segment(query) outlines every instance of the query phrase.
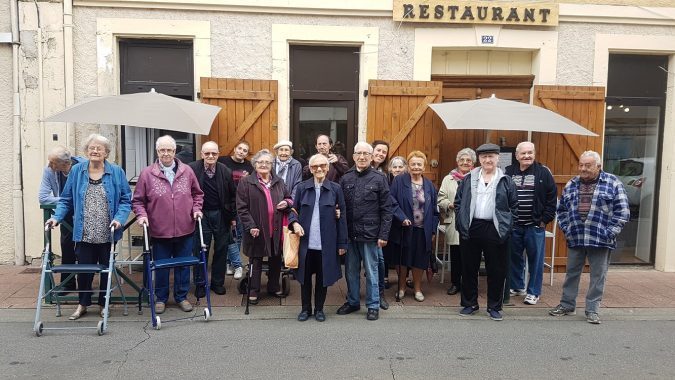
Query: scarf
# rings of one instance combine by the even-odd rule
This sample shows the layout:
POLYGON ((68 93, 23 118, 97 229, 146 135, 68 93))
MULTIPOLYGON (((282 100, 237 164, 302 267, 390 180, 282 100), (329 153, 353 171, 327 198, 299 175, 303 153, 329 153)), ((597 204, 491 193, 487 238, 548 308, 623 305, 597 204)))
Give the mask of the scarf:
POLYGON ((290 164, 291 158, 287 159, 286 161, 282 161, 277 158, 276 159, 276 173, 285 183, 286 179, 286 175, 289 162, 290 164))
POLYGON ((450 173, 453 179, 459 182, 459 181, 463 180, 466 175, 457 169, 453 169, 450 173))
POLYGON ((170 184, 172 187, 175 176, 174 168, 176 167, 176 163, 177 162, 173 161, 171 166, 164 166, 160 160, 159 165, 160 163, 160 168, 164 173, 170 184))

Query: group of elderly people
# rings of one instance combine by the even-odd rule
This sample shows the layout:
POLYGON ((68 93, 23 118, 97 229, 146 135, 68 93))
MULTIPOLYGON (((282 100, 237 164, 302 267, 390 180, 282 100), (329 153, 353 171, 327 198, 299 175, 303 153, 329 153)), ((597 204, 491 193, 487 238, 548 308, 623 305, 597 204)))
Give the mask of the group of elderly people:
MULTIPOLYGON (((112 148, 104 136, 93 134, 84 143, 85 158, 73 157, 61 146, 51 153, 40 191, 40 202, 58 202, 55 214, 46 223, 53 227, 65 221, 73 226, 71 236, 65 229, 62 234, 63 262, 107 264, 109 247, 121 237, 121 227, 133 208, 139 223, 149 228, 155 258, 189 256, 199 247, 194 238, 196 218, 202 218, 205 242, 215 241, 210 288, 217 294, 225 294, 224 279, 226 273, 242 278, 238 246, 250 261, 249 303, 259 303, 264 258, 268 268, 267 294, 278 297, 285 296, 279 287, 284 227, 300 236, 299 265, 294 275, 301 285, 302 308, 297 320, 325 321, 324 305, 328 288, 342 277, 341 258, 343 255, 348 292, 345 303, 336 311, 342 315, 360 311, 361 265, 365 271, 367 320, 378 320, 380 310, 389 308, 385 295, 391 266, 397 273, 395 297, 399 302, 411 286, 414 300, 423 302, 422 277, 434 266, 436 258, 432 253, 432 239, 440 222, 445 228, 445 242, 449 247, 451 278, 450 295, 461 293, 462 317, 478 311, 478 272, 483 259, 487 275, 487 313, 492 320, 500 320, 504 297, 526 295, 525 304, 536 304, 541 292, 544 227, 555 218, 556 187, 549 169, 534 161, 534 144, 525 141, 516 148, 517 163, 503 170, 498 167, 500 146, 484 143, 475 151, 465 147, 456 156, 457 166, 443 180, 438 193, 432 181, 424 176, 428 158, 422 151, 413 151, 406 157, 390 157, 387 141, 358 142, 353 151, 354 166, 349 169, 346 158, 333 153, 329 136, 317 136, 316 152, 305 165, 293 156, 293 143, 283 140, 274 145, 274 152, 264 149, 254 154, 250 163, 246 160, 250 147, 246 141, 238 142, 231 157, 221 157, 216 142, 203 143, 200 159, 187 165, 176 158, 176 142, 168 135, 156 140, 157 161, 141 172, 133 196, 122 168, 106 160, 112 148), (528 287, 524 285, 526 259, 530 272, 528 287)), ((174 301, 185 312, 193 309, 187 297, 190 286, 190 268, 174 268, 174 301)), ((69 319, 79 319, 91 304, 92 274, 78 275, 79 306, 69 319)), ((169 271, 164 269, 156 274, 156 311, 162 314, 169 298, 169 271)), ((196 297, 205 296, 203 273, 195 269, 196 297)), ((573 308, 560 306, 551 315, 568 315, 573 308)), ((104 305, 103 293, 99 293, 98 305, 104 305)), ((623 224, 617 223, 615 237, 623 224)))

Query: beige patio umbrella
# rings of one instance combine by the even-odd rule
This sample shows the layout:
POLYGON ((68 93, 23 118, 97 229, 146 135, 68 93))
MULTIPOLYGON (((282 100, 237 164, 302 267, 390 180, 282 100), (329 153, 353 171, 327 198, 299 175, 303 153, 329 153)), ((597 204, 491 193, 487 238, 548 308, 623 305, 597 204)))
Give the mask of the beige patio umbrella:
POLYGON ((220 110, 220 107, 181 99, 158 93, 153 89, 149 92, 88 98, 44 120, 48 122, 70 122, 104 124, 123 125, 170 130, 203 135, 208 135, 214 119, 220 110))
POLYGON ((431 109, 441 118, 448 129, 491 130, 500 130, 540 132, 595 136, 599 136, 571 120, 544 108, 524 103, 500 99, 493 95, 489 98, 464 101, 430 104, 431 109))

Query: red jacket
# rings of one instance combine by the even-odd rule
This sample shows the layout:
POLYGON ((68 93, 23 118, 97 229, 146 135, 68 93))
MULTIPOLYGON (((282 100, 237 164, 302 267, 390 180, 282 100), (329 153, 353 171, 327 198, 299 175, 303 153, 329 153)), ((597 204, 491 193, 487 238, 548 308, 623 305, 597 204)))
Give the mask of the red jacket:
POLYGON ((133 210, 137 217, 148 217, 150 235, 155 238, 166 238, 181 237, 193 233, 195 228, 193 213, 201 211, 203 203, 203 194, 193 170, 185 164, 176 159, 177 169, 172 187, 157 162, 147 167, 141 172, 136 185, 132 202, 133 210))

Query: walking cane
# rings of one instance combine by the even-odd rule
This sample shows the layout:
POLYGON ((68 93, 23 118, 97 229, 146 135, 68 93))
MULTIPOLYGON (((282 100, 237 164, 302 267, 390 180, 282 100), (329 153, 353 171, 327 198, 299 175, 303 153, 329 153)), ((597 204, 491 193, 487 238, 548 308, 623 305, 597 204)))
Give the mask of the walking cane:
POLYGON ((249 315, 250 296, 251 292, 251 283, 252 263, 252 259, 250 256, 248 261, 247 286, 247 291, 246 302, 245 315, 249 315))

